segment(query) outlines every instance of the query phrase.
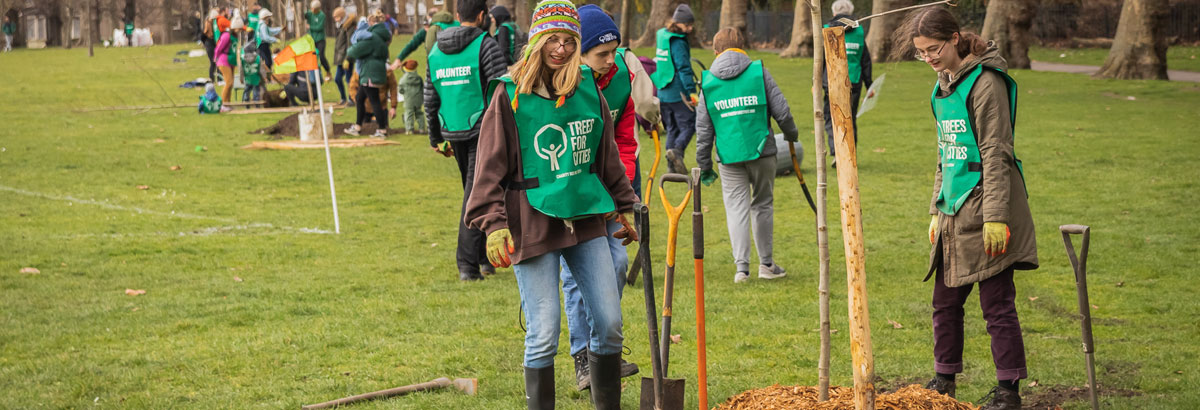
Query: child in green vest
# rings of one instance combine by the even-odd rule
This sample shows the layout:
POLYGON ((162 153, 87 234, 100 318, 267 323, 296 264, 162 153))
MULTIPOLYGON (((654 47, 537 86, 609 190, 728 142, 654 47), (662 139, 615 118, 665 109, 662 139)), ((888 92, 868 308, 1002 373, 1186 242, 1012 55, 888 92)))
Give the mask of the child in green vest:
POLYGON ((483 117, 477 156, 478 170, 468 200, 466 218, 472 227, 488 232, 488 259, 498 267, 513 267, 528 327, 525 338, 524 371, 526 404, 529 409, 553 409, 555 404, 554 367, 561 318, 559 279, 560 265, 565 261, 576 280, 592 324, 588 349, 591 396, 596 409, 609 410, 621 408, 620 357, 623 343, 619 287, 607 241, 606 218, 623 225, 613 236, 626 239, 625 245, 638 238, 624 216, 638 202, 617 152, 613 120, 590 69, 581 63, 579 15, 570 0, 546 0, 538 3, 531 19, 530 44, 509 75, 493 83, 490 101, 483 117))
POLYGON ((749 278, 750 238, 752 228, 759 261, 757 272, 760 279, 775 279, 785 277, 786 271, 773 260, 773 189, 776 149, 769 121, 774 118, 786 140, 795 142, 799 134, 786 99, 775 81, 760 61, 752 61, 741 48, 745 46, 745 39, 739 30, 725 27, 714 36, 713 46, 718 55, 709 71, 702 73, 702 92, 697 105, 697 164, 702 170, 701 181, 708 186, 718 177, 713 170, 711 153, 715 146, 717 152, 728 228, 736 271, 733 282, 740 283, 749 278))
POLYGON ((221 112, 223 103, 221 98, 217 93, 213 83, 208 83, 205 87, 205 93, 199 97, 198 112, 202 114, 216 114, 221 112))
POLYGON ((409 59, 404 62, 403 67, 404 73, 398 82, 399 91, 404 100, 404 121, 407 133, 426 133, 426 124, 423 110, 424 100, 423 92, 424 86, 424 80, 417 71, 418 65, 417 61, 409 59))
POLYGON ((683 160, 685 150, 695 132, 696 115, 694 109, 696 102, 696 87, 691 66, 690 48, 687 37, 694 29, 694 16, 688 4, 680 4, 676 9, 671 20, 666 27, 656 32, 655 71, 651 77, 658 91, 663 121, 667 132, 666 143, 666 155, 670 172, 686 174, 688 170, 683 160))
POLYGON ((261 97, 262 83, 262 77, 260 69, 260 62, 256 47, 252 44, 247 44, 243 50, 242 73, 245 85, 245 89, 243 93, 243 101, 259 101, 261 97))
POLYGON ((934 188, 928 212, 931 216, 928 235, 931 246, 925 280, 935 277, 932 300, 933 368, 936 374, 924 387, 954 397, 956 389, 956 374, 963 371, 964 327, 964 304, 978 283, 979 304, 989 332, 997 385, 990 391, 991 400, 981 410, 1021 409, 1020 380, 1027 377, 1025 348, 1015 302, 1014 270, 1035 270, 1038 266, 1035 230, 1022 171, 1022 164, 1014 152, 1018 92, 1016 83, 1006 72, 1007 64, 994 44, 962 30, 955 16, 944 7, 932 7, 913 12, 894 34, 893 57, 911 56, 928 64, 938 75, 930 96, 937 138, 926 140, 931 149, 936 141, 939 160, 934 171, 934 188))
MULTIPOLYGON (((848 69, 851 85, 851 117, 856 144, 859 137, 857 127, 857 116, 861 93, 863 89, 869 89, 872 84, 872 64, 871 57, 865 41, 866 36, 864 27, 860 26, 856 28, 848 28, 845 32, 845 41, 848 69)), ((849 0, 837 0, 831 6, 834 16, 824 27, 845 26, 841 19, 848 19, 853 20, 854 4, 849 0)), ((832 124, 828 93, 828 81, 827 76, 823 76, 824 104, 824 120, 828 151, 830 156, 835 156, 832 124)), ((874 96, 870 93, 868 97, 874 96)))

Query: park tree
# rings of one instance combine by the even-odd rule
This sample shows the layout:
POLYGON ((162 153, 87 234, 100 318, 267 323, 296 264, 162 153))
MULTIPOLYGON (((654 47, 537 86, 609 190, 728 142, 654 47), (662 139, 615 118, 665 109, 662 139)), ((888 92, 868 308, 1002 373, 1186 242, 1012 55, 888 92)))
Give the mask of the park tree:
POLYGON ((813 55, 813 40, 810 8, 808 1, 801 0, 797 0, 794 10, 794 15, 791 38, 788 45, 780 54, 780 58, 808 57, 813 55))
MULTIPOLYGON (((867 34, 867 46, 874 62, 891 61, 896 60, 891 55, 892 43, 890 38, 905 16, 905 12, 892 14, 872 19, 870 29, 867 34)), ((914 4, 913 0, 874 0, 872 14, 880 13, 912 5, 914 4)))
POLYGON ((726 0, 721 2, 719 29, 723 29, 729 27, 733 28, 739 31, 745 39, 747 24, 746 17, 748 5, 748 0, 726 0))
POLYGON ((1109 53, 1101 69, 1094 76, 1102 78, 1131 79, 1167 79, 1166 53, 1167 49, 1167 40, 1165 34, 1165 25, 1169 6, 1167 0, 1125 0, 1122 9, 1115 38, 1109 53))
POLYGON ((671 16, 675 2, 674 0, 651 0, 651 11, 646 28, 638 39, 631 44, 631 47, 650 47, 654 46, 655 42, 656 31, 664 25, 671 16))
POLYGON ((1033 0, 991 0, 988 4, 982 33, 982 37, 994 41, 1001 55, 1007 62, 1009 68, 1026 69, 1030 68, 1030 60, 1028 56, 1028 51, 1032 38, 1030 31, 1033 19, 1036 13, 1036 7, 1033 0))

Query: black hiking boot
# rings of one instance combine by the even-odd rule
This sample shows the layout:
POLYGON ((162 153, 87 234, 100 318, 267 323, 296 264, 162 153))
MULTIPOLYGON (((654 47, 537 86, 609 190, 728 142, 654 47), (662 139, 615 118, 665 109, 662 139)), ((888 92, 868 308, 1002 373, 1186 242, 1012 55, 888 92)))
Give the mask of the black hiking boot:
POLYGON ((460 281, 476 281, 483 280, 485 277, 478 272, 469 272, 461 271, 460 274, 460 281))
POLYGON ((987 404, 982 406, 980 410, 1021 410, 1021 400, 1019 392, 996 386, 979 401, 987 400, 990 396, 991 400, 987 404))
POLYGON ((609 355, 598 355, 588 352, 588 356, 591 384, 591 394, 594 405, 597 410, 620 410, 621 391, 620 370, 621 354, 617 353, 609 355))
POLYGON ((577 384, 576 387, 578 391, 588 390, 591 386, 591 382, 590 378, 588 354, 588 350, 584 349, 573 356, 574 360, 575 376, 577 384))
POLYGON ((496 274, 496 268, 490 264, 487 263, 480 265, 481 275, 488 276, 496 274))
POLYGON ((674 149, 668 149, 666 153, 666 158, 668 161, 668 165, 669 171, 673 173, 686 174, 689 172, 683 160, 683 155, 682 151, 674 149))
POLYGON ((938 376, 936 376, 925 384, 924 388, 954 398, 956 391, 956 381, 948 379, 938 376))
POLYGON ((554 366, 550 366, 543 368, 524 368, 524 377, 525 379, 527 410, 553 410, 555 406, 554 371, 554 366))
POLYGON ((627 361, 621 358, 619 363, 620 371, 620 378, 624 378, 632 376, 637 374, 640 370, 637 364, 627 361))

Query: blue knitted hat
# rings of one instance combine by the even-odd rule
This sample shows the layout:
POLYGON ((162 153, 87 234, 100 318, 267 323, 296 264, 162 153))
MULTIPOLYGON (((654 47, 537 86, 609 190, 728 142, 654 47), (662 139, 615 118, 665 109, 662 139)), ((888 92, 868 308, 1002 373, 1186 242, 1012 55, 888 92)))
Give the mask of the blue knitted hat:
POLYGON ((620 42, 620 34, 619 29, 614 21, 600 7, 590 4, 579 7, 578 11, 581 28, 581 53, 586 53, 591 49, 602 44, 610 42, 620 42))

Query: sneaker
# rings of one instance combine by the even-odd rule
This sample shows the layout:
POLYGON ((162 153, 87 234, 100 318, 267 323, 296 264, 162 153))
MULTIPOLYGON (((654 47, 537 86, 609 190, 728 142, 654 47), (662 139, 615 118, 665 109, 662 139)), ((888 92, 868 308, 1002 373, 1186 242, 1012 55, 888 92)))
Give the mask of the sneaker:
POLYGON ((380 129, 379 128, 372 136, 372 138, 386 139, 387 138, 387 134, 386 130, 380 129))
POLYGON ((786 270, 780 266, 776 264, 770 265, 760 265, 758 275, 759 279, 774 279, 781 278, 786 276, 786 270))
POLYGON ((674 173, 687 174, 687 169, 686 165, 683 161, 683 154, 680 150, 672 149, 668 149, 666 155, 670 171, 674 173))
POLYGON ((219 112, 224 113, 232 111, 232 108, 228 106, 222 106, 219 111, 219 112))
POLYGON ((997 386, 996 386, 979 401, 987 400, 990 396, 991 400, 987 404, 980 407, 980 410, 1021 410, 1021 399, 1018 392, 997 386))
POLYGON ((489 264, 484 264, 480 265, 480 270, 482 275, 487 276, 494 275, 496 272, 496 268, 493 266, 489 264))
POLYGON ((953 398, 955 397, 956 389, 956 382, 953 380, 947 379, 936 376, 925 384, 924 388, 953 398))
POLYGON ((344 130, 344 133, 348 135, 355 136, 360 136, 361 127, 358 125, 351 125, 351 126, 344 130))
POLYGON ((576 387, 578 391, 586 390, 590 388, 590 375, 588 355, 588 350, 586 348, 573 356, 574 360, 574 364, 576 381, 576 387))
POLYGON ((627 361, 622 358, 620 361, 619 370, 620 368, 620 378, 625 378, 631 376, 636 375, 640 370, 637 364, 627 361))
POLYGON ((749 273, 740 271, 735 274, 734 281, 736 283, 741 283, 746 281, 749 277, 749 273))

